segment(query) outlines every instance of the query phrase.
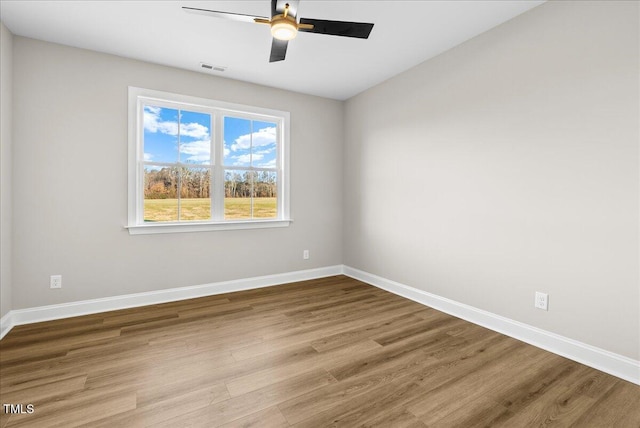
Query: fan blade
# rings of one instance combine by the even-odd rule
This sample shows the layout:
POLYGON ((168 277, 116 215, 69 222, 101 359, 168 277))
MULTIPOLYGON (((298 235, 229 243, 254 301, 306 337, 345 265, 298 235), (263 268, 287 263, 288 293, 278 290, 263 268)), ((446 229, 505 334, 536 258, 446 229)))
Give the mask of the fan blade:
POLYGON ((236 21, 247 22, 255 23, 255 19, 262 19, 269 20, 269 18, 264 17, 233 13, 202 9, 187 7, 181 7, 186 12, 200 14, 213 17, 227 19, 236 21))
POLYGON ((299 0, 272 0, 271 5, 271 13, 272 17, 276 15, 283 14, 286 4, 289 4, 289 10, 288 15, 294 18, 298 17, 297 16, 297 12, 299 0))
POLYGON ((348 37, 367 39, 374 25, 375 24, 370 23, 350 22, 300 18, 300 24, 311 24, 315 27, 311 29, 300 28, 299 31, 348 37))
POLYGON ((288 43, 289 42, 285 40, 281 40, 273 38, 271 51, 270 58, 270 62, 274 62, 281 61, 285 59, 288 43))

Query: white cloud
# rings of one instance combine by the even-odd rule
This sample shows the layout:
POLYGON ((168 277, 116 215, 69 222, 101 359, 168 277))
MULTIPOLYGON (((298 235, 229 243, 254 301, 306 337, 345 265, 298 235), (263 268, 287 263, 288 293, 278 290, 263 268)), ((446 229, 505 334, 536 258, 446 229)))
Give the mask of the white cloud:
MULTIPOLYGON (((242 154, 244 155, 240 155, 231 157, 231 159, 234 159, 235 161, 232 165, 239 166, 245 165, 251 162, 251 155, 249 154, 242 154)), ((254 161, 260 159, 256 159, 256 156, 253 157, 254 161)))
POLYGON ((231 146, 231 150, 236 151, 250 148, 253 143, 253 148, 274 144, 276 141, 276 127, 269 127, 267 128, 263 128, 251 134, 240 135, 231 146))
POLYGON ((194 138, 207 139, 209 138, 209 131, 207 127, 202 125, 198 123, 181 123, 180 132, 181 136, 186 136, 194 138))
POLYGON ((149 153, 146 153, 145 151, 144 156, 144 161, 151 161, 153 157, 153 155, 149 153))
POLYGON ((161 109, 160 107, 144 106, 144 129, 152 133, 160 132, 165 134, 172 135, 177 135, 178 129, 177 122, 173 121, 162 121, 160 117, 161 109))
MULTIPOLYGON (((160 116, 162 108, 150 106, 144 106, 144 129, 149 132, 154 133, 159 132, 165 134, 174 136, 178 135, 178 125, 177 121, 163 121, 160 116)), ((196 138, 203 139, 201 140, 209 139, 209 131, 207 127, 193 121, 192 123, 181 123, 179 128, 181 136, 196 138)))
POLYGON ((204 163, 208 163, 210 160, 210 140, 198 140, 196 141, 181 144, 180 149, 181 155, 192 155, 187 157, 181 156, 182 161, 189 162, 204 163))
POLYGON ((254 166, 264 168, 275 168, 276 166, 276 159, 272 159, 268 161, 261 163, 254 163, 254 166))
POLYGON ((269 168, 276 168, 277 163, 275 158, 262 162, 259 162, 265 157, 264 154, 254 154, 252 158, 250 154, 241 154, 243 155, 230 156, 228 160, 232 161, 231 165, 236 166, 247 166, 251 161, 254 167, 269 168))
POLYGON ((180 152, 186 154, 192 155, 207 154, 207 156, 210 152, 210 140, 198 140, 196 141, 186 143, 182 143, 180 147, 180 152))
POLYGON ((257 154, 266 155, 275 152, 276 148, 277 147, 273 146, 271 147, 267 147, 266 149, 254 151, 254 156, 257 154))

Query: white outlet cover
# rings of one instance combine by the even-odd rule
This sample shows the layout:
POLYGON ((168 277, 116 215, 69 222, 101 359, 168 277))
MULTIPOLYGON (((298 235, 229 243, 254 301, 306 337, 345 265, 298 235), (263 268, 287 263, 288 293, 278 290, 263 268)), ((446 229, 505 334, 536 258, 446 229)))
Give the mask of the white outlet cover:
POLYGON ((50 278, 50 288, 53 289, 57 289, 62 288, 62 275, 51 275, 50 278))
POLYGON ((548 310, 548 294, 540 292, 536 292, 535 295, 535 307, 544 310, 548 310))

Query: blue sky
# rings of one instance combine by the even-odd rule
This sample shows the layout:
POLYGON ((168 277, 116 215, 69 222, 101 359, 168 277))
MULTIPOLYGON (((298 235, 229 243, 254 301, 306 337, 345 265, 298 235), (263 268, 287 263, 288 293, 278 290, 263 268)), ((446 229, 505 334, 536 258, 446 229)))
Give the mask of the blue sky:
MULTIPOLYGON (((210 145, 211 132, 210 125, 210 114, 150 106, 144 106, 144 160, 150 162, 175 162, 179 160, 184 163, 207 164, 211 162, 210 145), (180 132, 180 151, 178 154, 178 128, 180 132)), ((276 124, 231 117, 224 117, 224 166, 262 167, 271 168, 276 167, 276 124)))

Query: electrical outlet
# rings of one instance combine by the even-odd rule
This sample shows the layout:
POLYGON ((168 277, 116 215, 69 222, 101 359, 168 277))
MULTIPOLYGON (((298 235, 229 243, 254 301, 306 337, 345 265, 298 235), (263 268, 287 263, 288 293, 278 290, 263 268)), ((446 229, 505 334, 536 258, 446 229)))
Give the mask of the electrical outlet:
POLYGON ((62 275, 51 275, 50 278, 50 288, 53 289, 57 289, 62 288, 62 275))
POLYGON ((303 258, 304 260, 308 260, 310 257, 309 250, 303 250, 303 258))
POLYGON ((540 292, 536 292, 535 295, 535 307, 544 310, 548 310, 548 294, 540 292))

